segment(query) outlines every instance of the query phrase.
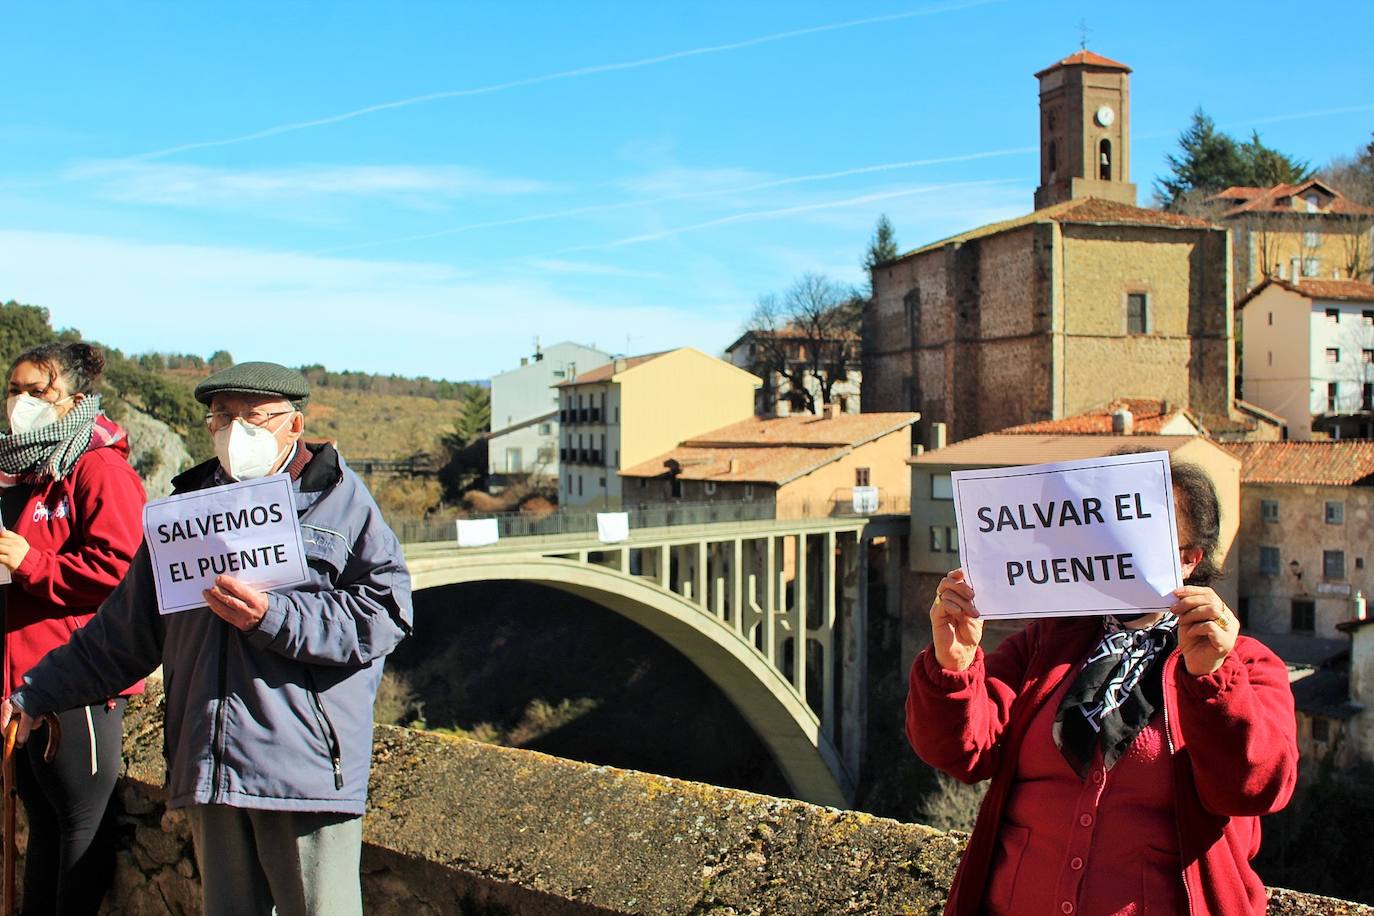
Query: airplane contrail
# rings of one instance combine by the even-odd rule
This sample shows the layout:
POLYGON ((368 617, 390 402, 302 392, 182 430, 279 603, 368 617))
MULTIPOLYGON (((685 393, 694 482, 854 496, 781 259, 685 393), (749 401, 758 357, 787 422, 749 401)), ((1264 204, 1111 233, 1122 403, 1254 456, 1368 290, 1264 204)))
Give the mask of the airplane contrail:
POLYGON ((728 194, 748 193, 792 185, 933 165, 963 162, 1037 152, 1035 145, 996 150, 877 164, 835 171, 780 178, 753 184, 680 193, 658 197, 591 205, 461 225, 419 234, 364 242, 320 250, 317 254, 332 254, 369 248, 420 241, 484 229, 548 221, 567 217, 620 210, 728 194))
POLYGON ((957 11, 1008 1, 1004 0, 957 0, 951 2, 895 13, 790 30, 727 43, 688 49, 636 60, 589 66, 470 88, 435 92, 371 105, 329 116, 277 125, 237 136, 182 144, 128 157, 132 159, 154 159, 194 150, 244 143, 292 132, 343 122, 374 113, 449 99, 489 94, 551 82, 650 66, 693 57, 729 52, 804 36, 957 11))
POLYGON ((1015 183, 1021 179, 987 179, 923 186, 888 192, 880 192, 842 199, 775 209, 743 212, 701 222, 671 228, 660 231, 621 238, 610 242, 567 247, 550 252, 548 256, 582 251, 611 249, 663 239, 684 233, 738 222, 768 219, 821 210, 854 206, 950 189, 1015 183))

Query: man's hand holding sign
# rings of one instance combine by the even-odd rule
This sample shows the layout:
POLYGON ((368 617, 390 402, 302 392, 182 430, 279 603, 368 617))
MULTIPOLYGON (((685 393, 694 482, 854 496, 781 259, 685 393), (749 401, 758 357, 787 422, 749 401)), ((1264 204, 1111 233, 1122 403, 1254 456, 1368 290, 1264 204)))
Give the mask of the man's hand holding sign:
POLYGON ((1176 520, 1175 495, 1166 452, 1157 452, 1033 466, 952 473, 962 566, 941 580, 931 611, 934 650, 942 668, 953 671, 967 670, 982 639, 982 618, 1113 615, 1127 628, 1150 626, 1168 612, 1179 617, 1178 644, 1188 671, 1198 676, 1216 671, 1234 646, 1237 633, 1230 611, 1210 587, 1182 585, 1204 557, 1182 518, 1176 520))

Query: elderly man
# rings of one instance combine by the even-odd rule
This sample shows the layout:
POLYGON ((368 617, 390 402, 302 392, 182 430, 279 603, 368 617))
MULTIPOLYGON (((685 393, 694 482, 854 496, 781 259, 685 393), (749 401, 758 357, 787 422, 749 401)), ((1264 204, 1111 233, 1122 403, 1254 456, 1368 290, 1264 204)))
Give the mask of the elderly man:
MULTIPOLYGON (((126 577, 87 626, 33 668, 11 702, 21 712, 20 733, 25 735, 33 717, 98 701, 163 665, 169 807, 187 809, 203 880, 204 913, 231 914, 362 914, 359 869, 361 829, 370 764, 373 704, 386 656, 411 629, 410 582, 398 543, 365 487, 331 447, 302 441, 308 384, 298 372, 270 363, 244 363, 211 375, 196 387, 195 396, 210 408, 206 418, 218 457, 178 476, 176 491, 188 492, 285 471, 291 478, 308 563, 309 582, 267 593, 225 574, 203 593, 206 607, 161 617, 146 545, 140 549, 126 577)), ((9 722, 12 707, 6 702, 0 720, 9 722)))

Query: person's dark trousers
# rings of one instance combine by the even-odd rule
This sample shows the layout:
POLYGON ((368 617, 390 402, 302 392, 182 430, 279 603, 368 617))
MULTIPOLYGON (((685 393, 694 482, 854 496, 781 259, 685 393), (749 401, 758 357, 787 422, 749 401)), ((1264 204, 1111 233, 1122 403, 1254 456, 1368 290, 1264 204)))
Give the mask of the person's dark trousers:
POLYGON ((122 718, 127 701, 121 697, 112 704, 81 707, 58 714, 62 737, 52 762, 42 760, 49 736, 46 724, 34 729, 25 747, 15 755, 17 788, 29 825, 23 883, 22 916, 84 916, 96 914, 113 877, 115 862, 115 822, 108 804, 122 765, 122 718))

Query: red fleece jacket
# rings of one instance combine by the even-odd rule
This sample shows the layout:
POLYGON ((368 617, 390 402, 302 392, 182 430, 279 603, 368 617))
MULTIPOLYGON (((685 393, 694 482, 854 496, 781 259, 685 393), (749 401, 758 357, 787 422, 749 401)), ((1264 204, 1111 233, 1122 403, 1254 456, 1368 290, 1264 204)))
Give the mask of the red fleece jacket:
MULTIPOLYGON (((13 575, 6 597, 4 657, 5 696, 14 692, 22 683, 22 676, 50 650, 66 643, 74 630, 86 623, 123 577, 142 541, 142 508, 147 499, 141 481, 128 462, 128 441, 116 425, 103 418, 102 440, 116 440, 87 450, 64 481, 47 480, 35 486, 12 529, 27 540, 31 548, 13 575)), ((142 681, 122 691, 123 695, 142 692, 142 681)))
MULTIPOLYGON (((1265 913, 1266 891, 1249 863, 1260 846, 1260 817, 1285 806, 1296 784, 1297 756, 1294 703, 1284 664, 1259 642, 1242 635, 1218 672, 1201 678, 1189 675, 1177 650, 1166 660, 1163 672, 1165 729, 1172 757, 1183 880, 1192 916, 1228 916, 1265 913)), ((970 669, 956 673, 943 670, 929 647, 918 656, 911 670, 906 725, 911 746, 928 763, 967 783, 992 779, 946 906, 946 916, 978 914, 984 895, 1003 812, 1014 782, 1020 745, 1035 714, 1063 681, 1075 672, 1101 635, 1098 619, 1066 618, 1035 621, 987 655, 980 648, 970 669)), ((1026 875, 1023 880, 1055 880, 1053 875, 1026 875)))

